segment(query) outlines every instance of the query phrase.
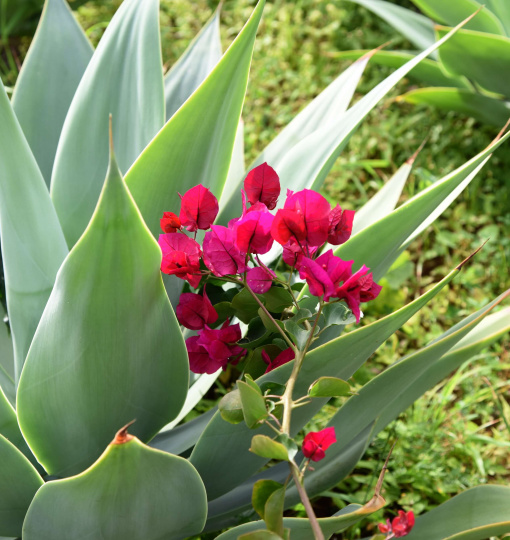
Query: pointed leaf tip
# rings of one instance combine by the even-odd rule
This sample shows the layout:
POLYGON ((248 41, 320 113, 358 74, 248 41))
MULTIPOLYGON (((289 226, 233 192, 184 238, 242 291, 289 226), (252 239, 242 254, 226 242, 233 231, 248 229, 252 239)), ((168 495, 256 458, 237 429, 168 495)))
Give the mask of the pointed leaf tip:
POLYGON ((371 59, 375 54, 388 46, 396 40, 392 39, 387 41, 379 46, 367 52, 355 61, 360 62, 366 59, 371 59))
POLYGON ((485 245, 488 242, 489 238, 488 239, 484 241, 482 245, 480 246, 472 253, 465 259, 456 267, 457 270, 461 270, 463 266, 475 256, 485 245))
POLYGON ((413 165, 416 159, 423 148, 428 141, 430 137, 430 134, 425 137, 425 138, 415 152, 405 162, 409 165, 413 165))
POLYGON ((500 139, 505 133, 507 129, 510 124, 510 118, 509 118, 503 127, 495 138, 490 144, 489 146, 490 146, 498 142, 500 139))
POLYGON ((133 420, 127 424, 117 432, 115 437, 111 444, 114 445, 119 445, 124 444, 130 441, 135 437, 128 433, 128 428, 136 422, 136 419, 133 420))

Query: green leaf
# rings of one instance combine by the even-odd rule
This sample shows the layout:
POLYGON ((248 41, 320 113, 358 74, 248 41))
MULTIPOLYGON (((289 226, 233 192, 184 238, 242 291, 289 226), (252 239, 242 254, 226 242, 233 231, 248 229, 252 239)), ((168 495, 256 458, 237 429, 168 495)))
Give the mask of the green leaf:
POLYGON ((497 16, 503 26, 505 30, 507 35, 510 35, 510 4, 505 0, 486 0, 484 3, 489 10, 497 16))
POLYGON ((284 535, 283 516, 285 497, 285 486, 271 493, 265 505, 264 520, 268 529, 281 537, 284 535))
POLYGON ((214 14, 207 22, 182 55, 165 76, 164 81, 166 108, 166 120, 170 119, 173 115, 206 78, 221 58, 222 54, 219 23, 220 15, 220 7, 218 7, 214 14))
MULTIPOLYGON (((426 84, 434 86, 456 87, 468 89, 472 87, 464 77, 454 77, 444 72, 439 62, 427 58, 424 59, 408 73, 408 77, 416 79, 426 84)), ((381 50, 374 53, 372 62, 379 65, 395 68, 399 68, 415 57, 417 53, 397 51, 389 51, 381 50)), ((344 60, 351 60, 356 59, 371 51, 368 50, 355 50, 353 51, 339 51, 331 54, 335 59, 344 60)))
POLYGON ((137 160, 126 177, 126 181, 153 235, 158 234, 160 217, 164 211, 177 211, 180 205, 178 192, 183 193, 195 185, 201 183, 211 189, 213 193, 220 193, 227 177, 246 88, 255 37, 265 1, 261 0, 241 32, 209 75, 186 102, 167 123, 137 160))
POLYGON ((299 324, 292 318, 285 321, 284 325, 286 330, 291 336, 292 340, 299 350, 304 350, 310 336, 311 330, 304 328, 299 324))
POLYGON ((238 319, 247 324, 255 317, 256 317, 259 309, 259 304, 253 297, 247 289, 243 288, 240 292, 236 294, 232 300, 231 305, 238 319))
POLYGON ((490 537, 501 535, 510 531, 510 522, 508 509, 510 505, 510 488, 505 486, 487 485, 469 489, 444 503, 424 515, 417 518, 414 528, 406 538, 410 540, 429 540, 433 538, 443 538, 447 540, 484 540, 490 537))
POLYGON ((262 519, 264 519, 265 505, 267 501, 271 494, 283 487, 281 483, 270 480, 259 480, 254 484, 253 488, 252 499, 252 503, 253 507, 262 519))
POLYGON ((21 536, 23 522, 29 506, 38 489, 43 485, 43 481, 34 468, 23 454, 10 442, 0 434, 0 534, 10 537, 16 537, 21 536))
MULTIPOLYGON (((486 34, 472 30, 466 30, 462 29, 439 50, 439 57, 447 71, 456 75, 462 74, 487 90, 510 97, 510 75, 507 70, 510 62, 510 37, 486 34)), ((450 29, 443 27, 435 27, 438 37, 445 35, 450 29)))
POLYGON ((279 313, 283 312, 285 308, 292 306, 293 302, 292 296, 288 290, 284 288, 280 287, 271 287, 271 289, 263 295, 264 303, 269 312, 274 313, 279 313))
POLYGON ((234 424, 241 423, 244 419, 243 410, 241 398, 239 390, 233 390, 225 395, 218 404, 218 408, 223 419, 228 422, 234 424))
MULTIPOLYGON (((424 14, 438 22, 453 26, 458 24, 481 7, 482 4, 474 0, 456 0, 453 2, 445 2, 441 0, 411 0, 424 14)), ((466 24, 466 29, 493 34, 504 34, 503 26, 499 20, 490 10, 482 9, 477 15, 466 24)))
POLYGON ((79 83, 92 56, 93 49, 83 31, 75 19, 65 0, 46 0, 38 28, 24 62, 15 86, 12 101, 13 108, 48 187, 50 183, 53 164, 63 124, 70 105, 79 83))
POLYGON ((237 540, 281 540, 282 537, 275 533, 268 530, 260 530, 252 532, 245 534, 240 535, 237 540))
POLYGON ((106 30, 85 72, 77 89, 64 124, 56 155, 52 178, 51 194, 69 246, 74 245, 83 232, 92 215, 98 199, 108 165, 108 117, 111 112, 120 169, 124 174, 146 146, 161 128, 164 122, 164 101, 162 65, 159 32, 159 0, 124 0, 106 30))
POLYGON ((264 435, 256 435, 252 438, 250 451, 259 456, 264 458, 285 461, 289 461, 289 455, 287 449, 283 444, 272 439, 264 435))
MULTIPOLYGON (((417 312, 457 275, 460 270, 456 269, 423 295, 394 313, 371 324, 357 329, 313 350, 307 354, 296 386, 295 395, 296 399, 307 394, 309 386, 320 377, 325 376, 337 377, 346 380, 374 353, 377 348, 417 312)), ((248 452, 253 434, 244 424, 231 425, 223 421, 217 412, 202 434, 192 454, 190 459, 203 478, 210 499, 214 499, 229 491, 248 478, 264 465, 264 460, 248 452)), ((317 399, 310 404, 296 409, 293 415, 292 432, 297 432, 306 424, 323 405, 323 400, 317 399)), ((286 364, 257 379, 259 387, 268 381, 279 384, 285 384, 288 380, 292 365, 286 364)), ((261 427, 259 433, 270 435, 269 427, 261 427)))
POLYGON ((241 381, 237 381, 237 384, 240 395, 243 411, 243 413, 246 425, 251 429, 259 427, 261 421, 268 417, 268 413, 266 408, 265 401, 259 388, 257 390, 248 383, 241 381))
POLYGON ((510 114, 510 103, 478 93, 471 92, 467 90, 448 88, 420 88, 407 92, 398 98, 410 103, 415 104, 431 105, 445 111, 454 111, 471 116, 483 122, 496 126, 501 126, 503 119, 507 118, 510 114))
POLYGON ((111 165, 96 211, 85 233, 64 262, 33 341, 18 391, 18 412, 21 429, 38 459, 50 473, 61 476, 79 473, 99 456, 118 427, 137 418, 133 431, 144 441, 150 440, 160 429, 177 416, 184 402, 188 388, 189 366, 182 333, 164 290, 160 270, 161 251, 144 223, 112 157, 111 165))
POLYGON ((4 179, 0 184, 0 223, 7 304, 14 348, 15 382, 19 379, 23 365, 35 331, 53 286, 57 272, 67 253, 66 243, 45 183, 12 109, 4 89, 0 82, 0 177, 4 179))
POLYGON ((86 538, 107 538, 111 540, 153 540, 162 539, 175 540, 201 533, 207 513, 205 489, 195 469, 184 459, 152 449, 128 435, 127 442, 110 444, 100 458, 88 469, 80 475, 66 479, 49 482, 40 489, 30 507, 23 528, 23 540, 76 540, 86 538))
POLYGON ((333 377, 321 377, 311 385, 309 392, 310 397, 339 397, 349 395, 351 388, 348 382, 341 379, 333 377))
POLYGON ((322 311, 322 315, 324 316, 325 328, 333 325, 344 325, 349 324, 355 322, 355 319, 348 307, 344 304, 340 302, 336 302, 332 303, 329 303, 325 305, 322 311))
POLYGON ((379 0, 350 0, 370 10, 384 20, 402 34, 419 49, 425 49, 431 46, 435 41, 433 28, 434 24, 431 20, 418 13, 387 1, 379 0))

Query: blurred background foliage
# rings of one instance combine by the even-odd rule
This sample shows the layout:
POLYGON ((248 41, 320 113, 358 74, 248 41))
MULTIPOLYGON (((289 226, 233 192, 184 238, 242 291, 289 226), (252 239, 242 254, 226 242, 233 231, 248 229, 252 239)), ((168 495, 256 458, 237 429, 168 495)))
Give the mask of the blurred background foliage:
MULTIPOLYGON (((507 483, 510 479, 510 359, 508 338, 465 365, 422 398, 376 439, 352 475, 334 490, 315 501, 318 513, 327 515, 351 502, 367 502, 392 441, 398 439, 386 483, 387 517, 400 506, 421 513, 469 487, 485 483, 507 483)), ((405 354, 420 347, 509 287, 510 235, 510 151, 504 146, 456 201, 401 257, 384 280, 384 293, 371 304, 364 321, 380 318, 416 297, 487 239, 487 244, 453 284, 392 337, 353 378, 360 385, 405 354)), ((246 164, 310 101, 350 63, 331 59, 330 52, 374 47, 392 40, 387 48, 404 50, 413 48, 386 23, 359 6, 344 0, 268 0, 254 55, 250 82, 244 108, 246 164)), ((405 78, 382 104, 376 107, 355 135, 329 175, 323 193, 347 208, 357 209, 373 195, 408 157, 427 139, 401 200, 405 200, 471 158, 495 137, 498 130, 456 113, 445 113, 426 107, 415 107, 398 101, 398 95, 409 89, 411 82, 405 78)), ((162 47, 165 64, 171 67, 217 6, 217 0, 161 0, 162 47)), ((0 71, 5 84, 12 87, 29 45, 33 24, 20 24, 6 34, 5 17, 1 21, 0 71)), ((115 0, 74 1, 77 17, 95 46, 121 1, 115 0)), ((254 0, 225 0, 222 11, 221 28, 224 49, 232 42, 254 7, 254 0)), ((391 69, 369 64, 355 99, 362 95, 389 74, 391 69)), ((382 511, 360 527, 351 529, 343 538, 357 538, 374 530, 374 523, 382 518, 382 511)), ((201 405, 211 407, 223 391, 221 385, 201 405)), ((333 414, 340 402, 326 406, 319 424, 333 414)), ((408 0, 397 0, 400 5, 414 9, 408 0)), ((11 2, 0 0, 2 14, 11 2)), ((229 372, 221 380, 229 385, 229 372)), ((299 505, 291 513, 302 513, 299 505)))

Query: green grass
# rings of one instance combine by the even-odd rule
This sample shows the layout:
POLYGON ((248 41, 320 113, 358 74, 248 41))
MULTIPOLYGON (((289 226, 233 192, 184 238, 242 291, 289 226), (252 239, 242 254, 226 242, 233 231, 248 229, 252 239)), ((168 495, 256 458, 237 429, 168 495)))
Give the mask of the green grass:
MULTIPOLYGON (((508 395, 510 366, 508 338, 462 368, 423 397, 377 438, 351 476, 315 503, 319 513, 328 513, 351 502, 366 502, 388 449, 388 440, 398 439, 386 480, 387 516, 401 506, 419 513, 429 509, 463 489, 486 482, 509 483, 509 430, 502 417, 510 419, 509 406, 499 409, 488 381, 500 396, 508 395)), ((417 349, 509 287, 510 248, 510 153, 504 146, 454 204, 409 249, 400 273, 385 283, 385 293, 367 309, 367 320, 376 319, 406 303, 444 275, 488 238, 486 245, 452 285, 391 338, 354 377, 361 384, 403 355, 417 349)), ((249 87, 243 114, 246 127, 245 144, 248 164, 267 143, 312 99, 349 64, 331 59, 327 53, 348 49, 371 48, 393 39, 390 49, 411 47, 384 22, 360 7, 346 1, 276 0, 268 2, 256 45, 249 87)), ((405 79, 368 117, 339 158, 325 184, 325 193, 347 208, 359 208, 428 137, 401 200, 405 200, 457 167, 488 145, 498 131, 461 115, 400 103, 394 99, 413 83, 405 79)), ((162 44, 164 61, 170 66, 179 56, 218 4, 214 0, 162 0, 162 44)), ((96 44, 120 1, 87 2, 76 13, 92 41, 96 44)), ((237 34, 253 8, 254 1, 226 0, 222 12, 222 39, 225 49, 237 34)), ((391 71, 369 65, 355 99, 370 89, 391 71)), ((373 530, 373 523, 382 517, 382 511, 372 519, 342 537, 358 538, 373 530)), ((318 420, 320 426, 336 409, 330 405, 318 420)), ((14 70, 2 76, 6 84, 15 84, 14 70)), ((21 57, 26 51, 26 43, 22 41, 18 53, 21 57)))

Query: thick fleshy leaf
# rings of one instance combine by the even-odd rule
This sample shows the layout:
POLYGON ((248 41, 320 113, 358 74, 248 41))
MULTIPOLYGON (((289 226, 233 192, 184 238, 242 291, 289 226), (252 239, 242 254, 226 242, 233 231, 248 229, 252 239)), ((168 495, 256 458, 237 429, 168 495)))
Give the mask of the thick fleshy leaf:
POLYGON ((484 3, 487 8, 499 19, 505 30, 506 34, 510 36, 510 4, 505 0, 486 0, 484 3))
POLYGON ((159 271, 161 251, 144 223, 136 206, 123 181, 113 158, 98 206, 86 231, 63 264, 30 350, 20 384, 17 403, 20 426, 35 455, 50 473, 61 476, 79 473, 99 456, 118 428, 133 419, 138 419, 132 431, 146 442, 176 416, 184 403, 188 386, 188 360, 181 331, 165 292, 159 271))
MULTIPOLYGON (((449 86, 470 89, 472 87, 464 77, 453 77, 444 73, 439 62, 427 58, 423 60, 409 72, 408 77, 416 79, 426 84, 437 86, 449 86)), ((382 50, 376 52, 373 56, 372 62, 379 65, 396 68, 399 68, 416 56, 417 52, 388 51, 382 50)), ((354 60, 366 54, 371 51, 365 50, 354 50, 352 51, 342 51, 331 53, 332 58, 343 60, 354 60)))
MULTIPOLYGON (((510 38, 504 36, 487 34, 471 30, 462 29, 439 50, 439 57, 446 70, 455 75, 463 75, 485 89, 494 92, 510 97, 510 75, 507 70, 510 62, 510 38)), ((435 27, 438 38, 443 36, 451 29, 443 27, 435 27)))
POLYGON ((453 88, 421 88, 407 92, 398 98, 410 103, 430 105, 446 111, 454 111, 471 116, 485 123, 491 124, 495 126, 501 126, 503 120, 510 116, 510 103, 499 99, 461 89, 453 88))
MULTIPOLYGON (((325 123, 335 123, 347 109, 368 62, 373 55, 373 51, 369 51, 365 56, 354 63, 342 73, 289 123, 271 142, 256 159, 249 168, 252 168, 266 162, 272 167, 277 168, 283 157, 294 145, 325 123)), ((236 217, 236 207, 238 209, 239 193, 242 188, 244 178, 241 173, 234 181, 233 175, 226 184, 220 200, 220 211, 219 222, 226 224, 231 218, 236 217)))
POLYGON ((164 211, 175 211, 179 206, 178 190, 182 193, 200 182, 216 194, 221 193, 230 165, 245 93, 255 37, 264 6, 264 0, 260 0, 252 15, 238 36, 209 75, 180 109, 174 115, 137 160, 126 176, 126 181, 151 231, 156 235, 159 228, 158 220, 164 211))
POLYGON ((75 540, 87 538, 103 538, 111 540, 176 540, 196 534, 202 530, 207 513, 205 489, 196 470, 184 459, 149 448, 128 434, 126 442, 118 442, 119 436, 90 468, 78 476, 46 483, 36 495, 29 509, 23 528, 23 538, 27 540, 75 540))
MULTIPOLYGON (((14 404, 15 400, 14 367, 14 355, 13 342, 10 331, 7 325, 8 324, 0 323, 0 388, 4 391, 10 402, 14 404)), ((4 310, 0 308, 0 319, 2 319, 6 314, 4 310)))
MULTIPOLYGON (((368 515, 376 511, 377 507, 371 508, 367 505, 363 506, 353 504, 348 506, 330 518, 321 518, 318 520, 325 537, 328 539, 334 534, 342 531, 353 525, 368 515)), ((290 530, 290 538, 293 540, 310 540, 314 536, 308 520, 300 518, 283 518, 283 527, 290 530)), ((236 527, 218 536, 216 540, 236 540, 240 535, 255 531, 262 530, 266 528, 264 521, 256 521, 236 527)))
MULTIPOLYGON (((441 0, 412 0, 413 3, 427 16, 432 18, 435 22, 444 23, 453 26, 459 23, 464 19, 479 9, 483 3, 475 0, 456 0, 453 2, 445 2, 441 0)), ((482 9, 466 26, 467 29, 494 34, 504 34, 503 26, 497 17, 489 9, 482 9)))
POLYGON ((0 226, 2 242, 2 256, 4 269, 7 303, 14 348, 15 380, 19 378, 24 361, 34 333, 53 286, 57 272, 67 253, 67 248, 62 231, 45 183, 13 111, 4 89, 0 82, 0 178, 0 226))
POLYGON ((510 515, 508 511, 510 504, 510 488, 505 486, 491 485, 485 485, 469 489, 427 513, 417 518, 413 529, 406 539, 411 540, 429 540, 433 538, 442 538, 446 540, 484 540, 493 536, 499 536, 510 531, 510 515))
MULTIPOLYGON (((346 380, 363 364, 378 347, 457 275, 459 269, 455 269, 444 279, 416 300, 392 314, 370 325, 365 326, 338 338, 309 352, 297 382, 295 393, 296 398, 306 395, 310 385, 321 376, 337 377, 346 380)), ((264 465, 264 460, 248 452, 253 432, 243 424, 234 425, 226 423, 217 412, 197 443, 190 459, 201 475, 207 488, 209 499, 214 499, 229 491, 241 482, 248 478, 264 465)), ((293 434, 302 428, 324 404, 324 399, 314 399, 312 404, 296 409, 293 418, 293 434)), ((294 363, 290 362, 264 375, 256 381, 259 386, 267 382, 286 384, 294 363)), ((256 433, 273 435, 269 428, 261 427, 256 433)))
POLYGON ((190 44, 186 50, 165 76, 164 81, 166 108, 166 120, 170 119, 174 114, 205 79, 219 61, 222 55, 219 20, 220 20, 220 9, 219 7, 190 44))
POLYGON ((65 0, 47 0, 35 35, 17 80, 12 98, 12 103, 14 110, 48 187, 50 183, 54 159, 63 124, 71 102, 84 72, 92 56, 93 49, 83 31, 75 19, 65 0))
POLYGON ((383 19, 401 33, 416 46, 420 49, 425 49, 433 44, 435 40, 433 27, 434 25, 433 21, 420 14, 390 2, 382 0, 350 0, 370 10, 383 19))
POLYGON ((17 537, 21 535, 24 518, 30 504, 36 492, 43 484, 42 479, 27 459, 15 446, 0 434, 0 534, 9 537, 13 536, 17 537))
MULTIPOLYGON (((51 194, 69 246, 74 245, 85 229, 94 211, 103 183, 108 164, 108 118, 111 113, 114 119, 114 136, 118 151, 119 166, 123 173, 128 169, 164 123, 164 101, 162 65, 159 32, 159 0, 125 0, 120 7, 106 30, 82 78, 69 109, 63 128, 56 155, 51 184, 51 194)), ((163 211, 154 216, 159 220, 163 211)))

